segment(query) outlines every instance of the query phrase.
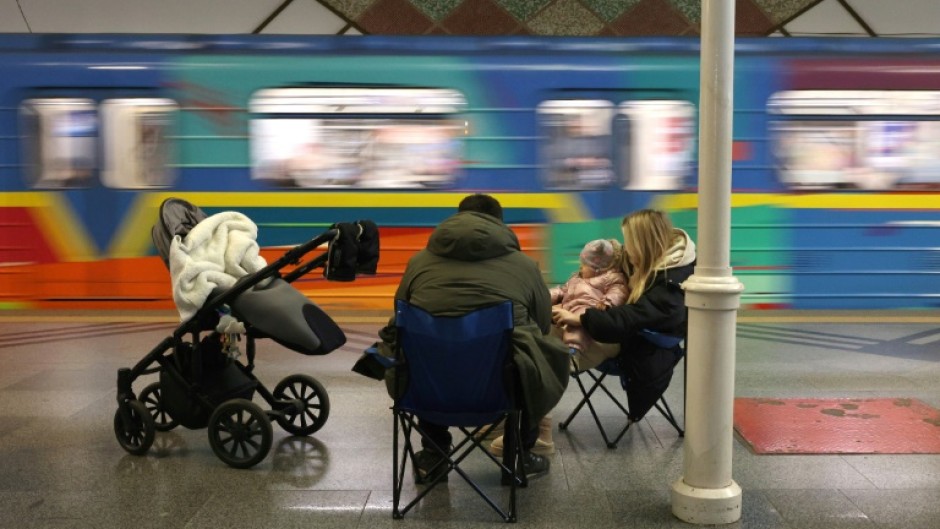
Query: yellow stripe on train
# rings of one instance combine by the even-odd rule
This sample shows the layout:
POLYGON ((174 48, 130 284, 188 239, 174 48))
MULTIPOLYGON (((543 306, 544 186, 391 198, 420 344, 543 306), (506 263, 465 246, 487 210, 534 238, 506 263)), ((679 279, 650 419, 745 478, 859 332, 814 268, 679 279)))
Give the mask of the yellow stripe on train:
MULTIPOLYGON (((150 243, 150 233, 160 205, 167 198, 176 197, 205 208, 235 208, 258 207, 285 208, 314 208, 318 207, 341 208, 455 208, 467 192, 416 192, 412 193, 354 192, 319 193, 315 192, 268 192, 264 193, 242 192, 192 192, 188 193, 141 193, 132 206, 127 218, 113 240, 108 253, 113 258, 139 256, 146 252, 150 243)), ((540 209, 545 211, 551 222, 582 222, 591 218, 590 213, 577 195, 564 193, 492 193, 506 209, 540 209)))
MULTIPOLYGON (((220 208, 261 207, 295 207, 367 208, 380 206, 390 208, 454 207, 466 192, 331 192, 327 193, 290 191, 265 193, 243 192, 140 193, 116 233, 107 252, 108 256, 115 258, 140 256, 148 250, 150 244, 150 232, 160 204, 167 198, 178 197, 203 207, 220 208)), ((66 200, 56 192, 30 192, 0 193, 0 204, 29 208, 60 261, 85 261, 99 258, 96 247, 84 224, 66 200)), ((939 194, 851 193, 776 194, 764 193, 736 193, 731 196, 731 207, 770 206, 793 209, 936 210, 940 201, 939 194)), ((512 209, 524 208, 544 210, 551 222, 572 223, 590 220, 594 217, 576 193, 493 193, 505 207, 512 209)), ((687 193, 656 196, 650 206, 669 210, 697 209, 699 200, 698 194, 687 193)))
MULTIPOLYGON (((795 194, 743 193, 733 193, 731 197, 731 207, 772 206, 789 209, 844 209, 867 210, 935 210, 940 208, 940 194, 904 194, 886 193, 870 194, 864 193, 845 194, 829 193, 795 194)), ((660 196, 654 201, 654 207, 669 210, 697 209, 700 197, 696 194, 676 194, 660 196)))
POLYGON ((1 204, 29 209, 41 233, 46 237, 47 241, 59 261, 90 261, 98 258, 96 246, 81 220, 67 201, 59 193, 41 192, 25 192, 21 193, 0 193, 1 204))

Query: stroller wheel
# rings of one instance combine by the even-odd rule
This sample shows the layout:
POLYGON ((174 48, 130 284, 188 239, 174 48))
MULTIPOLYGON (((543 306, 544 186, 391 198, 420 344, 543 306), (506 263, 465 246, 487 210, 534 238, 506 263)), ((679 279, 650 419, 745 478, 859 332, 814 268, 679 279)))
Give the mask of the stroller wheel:
POLYGON ((325 423, 329 415, 330 405, 328 395, 322 384, 312 377, 300 374, 294 374, 285 378, 277 384, 272 395, 278 400, 294 401, 300 405, 300 412, 293 406, 288 406, 283 409, 284 413, 276 416, 277 423, 286 431, 294 435, 307 436, 319 430, 325 423))
POLYGON ((231 399, 216 408, 209 419, 208 430, 210 445, 217 456, 231 467, 245 469, 254 466, 266 457, 272 445, 273 433, 271 423, 266 414, 259 406, 245 399, 231 399))
POLYGON ((124 450, 133 455, 142 455, 146 453, 154 442, 156 429, 153 418, 143 403, 137 400, 130 400, 123 404, 126 408, 119 407, 115 414, 114 421, 114 431, 119 443, 124 450))
POLYGON ((154 382, 145 387, 139 395, 139 399, 147 409, 154 420, 156 430, 162 432, 171 430, 180 424, 172 418, 166 410, 162 400, 162 394, 159 382, 154 382))

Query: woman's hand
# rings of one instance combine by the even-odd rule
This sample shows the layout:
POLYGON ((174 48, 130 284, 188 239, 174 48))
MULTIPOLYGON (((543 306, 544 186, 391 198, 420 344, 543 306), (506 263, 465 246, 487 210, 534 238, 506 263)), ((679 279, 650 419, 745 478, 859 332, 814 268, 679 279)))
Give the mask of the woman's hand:
POLYGON ((558 307, 553 307, 552 312, 552 320, 554 324, 558 326, 573 325, 580 325, 580 317, 565 309, 558 307))

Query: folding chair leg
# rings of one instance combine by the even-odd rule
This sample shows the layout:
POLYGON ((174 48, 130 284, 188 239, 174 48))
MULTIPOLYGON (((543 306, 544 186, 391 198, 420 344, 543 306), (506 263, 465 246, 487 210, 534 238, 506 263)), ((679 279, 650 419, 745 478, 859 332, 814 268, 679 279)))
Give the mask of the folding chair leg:
MULTIPOLYGON (((559 430, 566 430, 568 426, 573 419, 580 411, 587 402, 589 402, 589 396, 593 393, 596 388, 592 386, 590 392, 586 389, 580 377, 582 373, 575 372, 573 376, 581 391, 582 395, 582 399, 571 412, 567 418, 559 423, 559 430)), ((597 379, 589 372, 586 373, 594 379, 596 385, 597 379)))
MULTIPOLYGON (((402 458, 401 465, 399 465, 399 416, 393 412, 393 511, 393 519, 402 519, 404 515, 399 508, 406 464, 408 458, 406 452, 402 458)), ((409 443, 409 437, 406 435, 406 443, 409 443)))
MULTIPOLYGON (((582 394, 582 399, 563 422, 559 423, 559 430, 566 430, 573 419, 582 409, 586 405, 591 413, 594 420, 608 448, 615 448, 620 441, 635 421, 629 420, 630 414, 627 408, 602 384, 609 372, 599 369, 600 376, 595 375, 592 370, 580 371, 574 371, 573 376, 582 394), (609 437, 606 430, 602 424, 591 399, 598 389, 606 393, 611 400, 628 418, 628 422, 613 439, 609 437), (588 390, 581 378, 585 373, 593 380, 594 385, 588 390)), ((663 395, 654 405, 661 414, 676 430, 680 438, 684 437, 684 429, 679 424, 663 395)), ((687 380, 687 362, 683 363, 683 410, 686 406, 687 380)))
POLYGON ((608 374, 603 372, 597 377, 592 371, 584 371, 579 373, 575 373, 574 377, 582 393, 582 399, 566 419, 559 424, 559 430, 565 430, 573 419, 586 404, 602 436, 607 447, 612 449, 616 448, 617 444, 632 423, 628 422, 618 435, 612 440, 608 435, 591 400, 592 395, 599 389, 608 396, 611 400, 625 415, 629 415, 628 411, 603 383, 608 374), (588 390, 580 378, 584 374, 590 377, 594 383, 588 390))
POLYGON ((404 476, 407 472, 407 462, 415 457, 414 450, 411 440, 411 432, 416 431, 425 439, 425 433, 412 414, 402 413, 393 414, 394 419, 393 444, 393 519, 401 519, 437 485, 442 482, 443 475, 452 471, 457 474, 506 522, 516 522, 516 487, 521 486, 518 473, 521 469, 521 445, 519 441, 519 412, 510 412, 505 419, 507 425, 505 437, 506 444, 501 469, 502 476, 508 476, 507 484, 511 486, 508 506, 506 511, 484 492, 459 465, 466 458, 477 448, 482 449, 498 466, 501 462, 482 448, 481 441, 473 436, 480 428, 471 432, 464 428, 460 428, 465 437, 450 451, 433 443, 432 448, 444 453, 444 459, 438 464, 445 465, 447 472, 436 475, 434 479, 423 483, 426 487, 422 490, 404 507, 400 507, 404 476), (401 450, 402 457, 399 462, 399 431, 403 435, 404 441, 401 450))
MULTIPOLYGON (((400 507, 401 497, 405 474, 407 473, 407 463, 410 458, 414 463, 415 454, 411 439, 411 431, 416 430, 423 436, 422 430, 414 423, 415 418, 409 414, 401 413, 393 413, 395 422, 393 444, 393 519, 400 519, 437 485, 440 480, 440 475, 419 493, 404 507, 400 507), (399 425, 404 439, 401 462, 398 461, 398 439, 399 425)), ((446 464, 453 466, 449 460, 446 464)))
MULTIPOLYGON (((616 448, 619 442, 629 429, 634 423, 634 421, 628 418, 626 424, 612 442, 608 442, 608 448, 616 448)), ((605 442, 607 439, 605 435, 605 442)))
POLYGON ((510 494, 508 511, 504 516, 504 520, 509 523, 517 522, 516 513, 516 506, 517 488, 528 486, 522 465, 522 447, 520 429, 520 412, 512 411, 507 418, 504 436, 504 449, 502 459, 502 485, 510 485, 510 494))
POLYGON ((655 405, 655 407, 662 415, 676 430, 680 438, 684 437, 684 431, 677 422, 667 402, 663 396, 655 405))

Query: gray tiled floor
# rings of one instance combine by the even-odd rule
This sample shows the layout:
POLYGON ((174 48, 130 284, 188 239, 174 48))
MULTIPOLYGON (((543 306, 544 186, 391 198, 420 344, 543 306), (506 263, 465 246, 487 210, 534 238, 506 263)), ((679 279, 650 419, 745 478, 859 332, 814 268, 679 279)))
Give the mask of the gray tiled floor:
MULTIPOLYGON (((141 458, 124 453, 113 435, 116 369, 134 364, 167 334, 171 324, 0 323, 0 527, 45 528, 351 528, 415 527, 464 528, 498 524, 496 516, 455 476, 445 488, 434 492, 401 522, 391 519, 391 418, 383 386, 349 371, 360 350, 373 341, 377 324, 345 325, 350 341, 344 349, 323 357, 304 357, 265 341, 259 348, 256 375, 270 387, 287 374, 299 372, 315 376, 328 388, 332 409, 326 427, 309 438, 290 437, 276 425, 274 443, 268 458, 251 470, 232 470, 213 455, 204 430, 177 429, 159 434, 149 453, 141 458)), ((940 455, 755 455, 735 439, 732 474, 744 491, 741 521, 728 527, 796 529, 863 528, 940 529, 940 455)), ((840 324, 748 323, 739 325, 735 395, 786 397, 913 397, 940 408, 940 342, 932 338, 938 327, 931 324, 840 324)), ((690 527, 672 516, 668 485, 682 475, 683 441, 655 411, 643 423, 631 429, 616 450, 607 449, 587 415, 577 417, 566 432, 554 431, 557 448, 551 473, 519 492, 519 526, 543 528, 657 528, 690 527)), ((471 460, 468 468, 500 499, 505 492, 483 458, 471 460)), ((556 424, 578 400, 573 383, 555 413, 556 424)), ((677 413, 681 414, 681 376, 667 393, 677 413)), ((618 420, 611 407, 602 408, 605 420, 618 420)), ((153 378, 151 374, 134 385, 138 391, 153 378)))

